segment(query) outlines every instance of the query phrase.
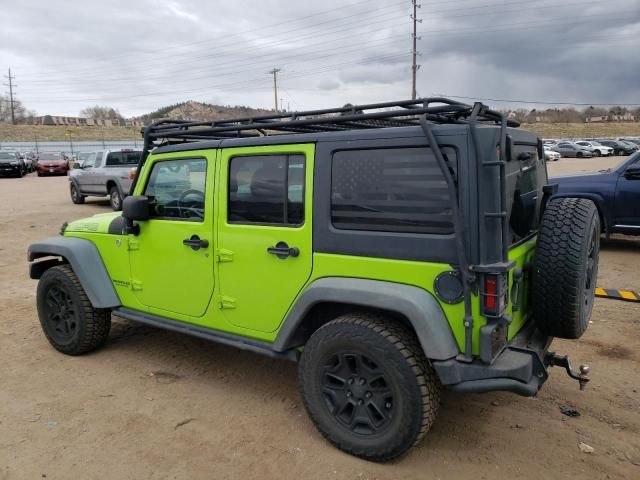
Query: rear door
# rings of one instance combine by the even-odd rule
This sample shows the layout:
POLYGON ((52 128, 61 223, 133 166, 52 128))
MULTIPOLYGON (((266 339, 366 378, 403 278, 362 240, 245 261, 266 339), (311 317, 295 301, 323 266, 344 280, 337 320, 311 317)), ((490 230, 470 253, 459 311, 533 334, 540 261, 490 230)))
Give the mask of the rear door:
POLYGON ((220 293, 217 302, 226 320, 234 325, 259 332, 271 332, 277 329, 293 301, 310 276, 312 268, 312 185, 314 145, 288 145, 263 147, 229 148, 221 151, 218 201, 220 206, 217 227, 218 248, 215 254, 219 263, 220 293))

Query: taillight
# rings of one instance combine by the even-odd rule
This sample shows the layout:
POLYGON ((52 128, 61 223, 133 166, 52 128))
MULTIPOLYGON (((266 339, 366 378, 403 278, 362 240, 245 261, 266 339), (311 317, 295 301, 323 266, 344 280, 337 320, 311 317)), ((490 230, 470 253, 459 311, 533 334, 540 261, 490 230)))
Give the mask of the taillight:
POLYGON ((506 275, 490 274, 485 274, 482 281, 481 298, 481 312, 484 316, 495 317, 500 317, 504 312, 507 302, 508 285, 506 275))
POLYGON ((132 168, 130 169, 129 178, 132 180, 136 178, 137 173, 137 169, 136 168, 132 168))

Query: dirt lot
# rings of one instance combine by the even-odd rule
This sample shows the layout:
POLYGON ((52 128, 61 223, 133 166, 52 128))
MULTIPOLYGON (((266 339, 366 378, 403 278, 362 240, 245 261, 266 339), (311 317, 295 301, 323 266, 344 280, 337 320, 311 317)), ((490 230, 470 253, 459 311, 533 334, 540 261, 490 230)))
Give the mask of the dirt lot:
MULTIPOLYGON (((35 309, 35 282, 28 279, 26 253, 29 242, 56 234, 63 221, 108 211, 107 201, 91 200, 84 206, 71 205, 66 178, 37 178, 33 174, 22 179, 0 179, 0 373, 0 479, 166 479, 269 479, 273 478, 338 479, 443 479, 640 478, 640 304, 597 299, 592 325, 580 342, 555 341, 552 349, 592 365, 593 379, 584 393, 558 368, 552 369, 548 383, 536 398, 524 398, 506 393, 467 395, 445 392, 439 420, 423 443, 400 461, 383 465, 369 463, 343 454, 324 441, 307 418, 297 392, 295 365, 172 333, 119 322, 115 323, 107 347, 93 354, 73 358, 54 352, 41 333, 35 309), (576 408, 582 415, 574 419, 560 413, 563 404, 576 408), (593 453, 582 453, 578 446, 581 441, 595 448, 593 453)), ((640 239, 621 237, 603 243, 599 282, 604 287, 640 290, 640 239)), ((564 173, 616 163, 617 159, 562 160, 549 166, 554 173, 564 173)))

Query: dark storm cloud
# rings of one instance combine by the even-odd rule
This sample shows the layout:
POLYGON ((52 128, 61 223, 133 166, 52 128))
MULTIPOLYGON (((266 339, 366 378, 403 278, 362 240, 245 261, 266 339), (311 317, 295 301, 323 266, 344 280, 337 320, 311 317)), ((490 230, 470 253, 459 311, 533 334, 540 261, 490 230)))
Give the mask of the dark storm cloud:
MULTIPOLYGON (((210 1, 184 0, 34 1, 2 2, 3 27, 0 31, 0 69, 11 67, 18 79, 18 95, 29 107, 41 113, 77 114, 81 108, 95 103, 113 106, 130 116, 186 99, 269 107, 272 101, 270 68, 279 67, 280 94, 295 109, 408 97, 410 90, 410 1, 363 0, 311 2, 266 0, 210 1)), ((436 93, 480 97, 603 103, 622 101, 640 104, 640 59, 636 53, 640 42, 640 0, 581 1, 573 0, 422 0, 419 48, 421 53, 418 90, 421 95, 436 93)))

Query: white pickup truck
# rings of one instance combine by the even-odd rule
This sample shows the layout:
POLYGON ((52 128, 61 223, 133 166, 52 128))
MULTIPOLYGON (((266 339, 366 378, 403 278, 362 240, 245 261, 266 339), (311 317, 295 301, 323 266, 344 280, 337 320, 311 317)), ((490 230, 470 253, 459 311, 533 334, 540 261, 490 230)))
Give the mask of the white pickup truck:
POLYGON ((112 209, 118 212, 122 207, 122 201, 128 193, 135 174, 135 168, 140 158, 141 151, 123 149, 121 150, 110 150, 93 152, 85 158, 82 164, 76 163, 69 176, 71 201, 76 204, 83 204, 86 196, 98 196, 103 197, 108 195, 112 209))

